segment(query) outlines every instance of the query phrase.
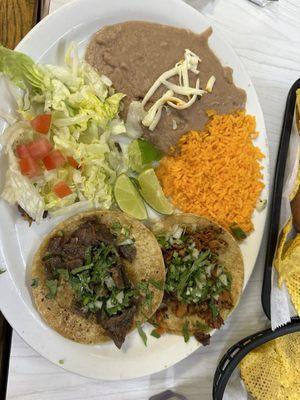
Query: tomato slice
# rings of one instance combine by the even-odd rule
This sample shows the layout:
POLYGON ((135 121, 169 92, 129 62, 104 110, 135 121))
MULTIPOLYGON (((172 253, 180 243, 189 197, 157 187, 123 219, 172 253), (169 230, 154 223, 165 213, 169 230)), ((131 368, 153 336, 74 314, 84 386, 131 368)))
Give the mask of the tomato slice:
POLYGON ((47 139, 43 138, 32 142, 27 145, 27 148, 29 152, 31 157, 34 159, 41 159, 43 158, 51 152, 52 146, 50 142, 47 139))
POLYGON ((60 150, 53 150, 53 151, 49 153, 45 158, 44 156, 43 162, 47 170, 51 170, 62 166, 64 165, 66 161, 60 150))
POLYGON ((39 115, 32 120, 31 121, 31 125, 34 130, 42 134, 47 134, 49 131, 51 123, 52 118, 51 114, 43 114, 39 115))
POLYGON ((72 157, 70 156, 68 157, 67 158, 67 159, 69 163, 73 168, 77 169, 79 166, 78 162, 72 157))
POLYGON ((28 157, 20 159, 19 163, 21 171, 22 174, 27 176, 30 177, 38 176, 40 172, 40 170, 39 166, 36 161, 32 158, 31 157, 28 157))
POLYGON ((63 181, 62 181, 58 183, 53 187, 53 190, 58 197, 62 198, 67 196, 71 194, 72 192, 69 186, 63 181))
POLYGON ((25 144, 21 144, 16 147, 16 152, 19 158, 23 159, 24 158, 30 157, 30 154, 28 149, 26 145, 25 144))

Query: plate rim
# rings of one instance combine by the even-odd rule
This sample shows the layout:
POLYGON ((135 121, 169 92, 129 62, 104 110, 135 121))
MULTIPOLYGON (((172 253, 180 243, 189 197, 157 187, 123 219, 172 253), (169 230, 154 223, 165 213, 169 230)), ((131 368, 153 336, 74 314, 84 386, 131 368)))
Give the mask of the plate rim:
MULTIPOLYGON (((174 6, 180 6, 188 9, 208 24, 213 27, 214 34, 230 49, 239 65, 242 73, 248 80, 251 84, 251 89, 255 97, 255 101, 257 109, 260 114, 262 128, 266 142, 264 151, 266 160, 266 165, 264 169, 264 180, 266 184, 266 189, 268 198, 270 194, 269 187, 270 169, 269 146, 264 117, 258 96, 254 87, 251 79, 242 61, 233 48, 227 41, 220 32, 209 19, 196 9, 180 0, 169 0, 169 4, 174 3, 174 6)), ((157 368, 147 372, 132 376, 129 374, 125 376, 120 376, 111 378, 110 376, 101 377, 97 374, 84 373, 84 371, 73 368, 68 364, 62 365, 49 356, 49 354, 45 355, 47 351, 42 351, 30 338, 23 333, 21 327, 14 328, 26 343, 41 355, 53 363, 63 368, 68 371, 92 378, 111 380, 130 379, 141 377, 161 371, 166 367, 157 368)), ((16 47, 16 50, 23 51, 23 47, 29 44, 32 36, 42 27, 55 20, 56 16, 62 14, 69 9, 80 7, 84 4, 86 7, 87 0, 74 0, 63 5, 46 17, 29 32, 16 47)), ((168 367, 172 366, 185 358, 194 352, 201 345, 197 344, 187 346, 187 350, 185 356, 171 363, 168 367)), ((2 313, 9 322, 13 320, 12 316, 5 305, 5 301, 1 302, 2 313)), ((16 291, 19 291, 8 269, 5 279, 0 281, 0 287, 5 280, 10 280, 16 291)), ((261 245, 261 239, 260 245, 256 255, 254 264, 248 279, 244 283, 242 294, 255 266, 261 245)), ((267 225, 267 220, 265 215, 264 221, 263 232, 267 225)), ((269 205, 269 200, 268 205, 264 212, 267 216, 267 212, 269 205)), ((133 4, 136 0, 130 0, 133 4)), ((14 322, 11 326, 17 326, 14 322)), ((262 231, 260 240, 263 236, 262 231)), ((0 251, 0 260, 2 255, 0 251)), ((32 312, 32 318, 35 318, 32 312)), ((93 2, 93 0, 88 1, 93 2)), ((22 301, 24 300, 20 297, 22 301)))

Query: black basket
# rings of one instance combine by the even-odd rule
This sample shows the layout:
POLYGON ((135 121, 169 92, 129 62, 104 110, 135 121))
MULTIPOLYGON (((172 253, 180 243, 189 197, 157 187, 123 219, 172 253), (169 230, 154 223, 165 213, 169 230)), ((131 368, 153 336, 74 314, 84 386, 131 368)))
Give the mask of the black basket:
MULTIPOLYGON (((286 162, 288 153, 290 139, 293 122, 296 98, 296 90, 300 88, 300 78, 293 85, 290 90, 287 99, 283 123, 275 173, 272 200, 270 211, 271 216, 267 242, 267 249, 261 299, 264 312, 269 320, 271 317, 271 309, 270 305, 271 297, 272 271, 273 257, 274 259, 279 231, 280 211, 286 162)), ((227 384, 234 370, 245 356, 252 350, 267 342, 284 335, 296 332, 300 332, 300 318, 294 317, 291 322, 282 327, 278 328, 273 331, 269 329, 250 335, 231 347, 222 358, 216 370, 213 383, 213 400, 222 400, 227 384)))

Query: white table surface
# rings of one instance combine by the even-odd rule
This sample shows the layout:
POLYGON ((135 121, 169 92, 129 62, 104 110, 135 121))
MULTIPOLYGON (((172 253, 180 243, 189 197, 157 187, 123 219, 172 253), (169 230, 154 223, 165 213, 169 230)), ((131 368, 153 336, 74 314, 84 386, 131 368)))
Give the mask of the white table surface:
MULTIPOLYGON (((209 347, 200 349, 186 359, 175 366, 152 376, 135 380, 118 382, 97 381, 81 377, 67 372, 49 362, 33 350, 14 332, 13 338, 7 399, 13 400, 99 400, 146 400, 152 395, 169 388, 175 388, 178 392, 186 395, 189 400, 211 400, 212 382, 216 366, 221 357, 230 346, 243 337, 270 326, 262 310, 260 301, 265 251, 265 241, 264 239, 255 269, 237 309, 220 332, 215 334, 209 347)), ((186 1, 207 16, 211 23, 222 32, 241 58, 256 88, 264 114, 270 146, 271 168, 271 178, 273 176, 284 108, 288 91, 293 82, 300 77, 300 0, 280 0, 263 9, 252 4, 245 0, 191 0, 186 1)), ((56 8, 69 0, 52 0, 51 10, 56 8)))

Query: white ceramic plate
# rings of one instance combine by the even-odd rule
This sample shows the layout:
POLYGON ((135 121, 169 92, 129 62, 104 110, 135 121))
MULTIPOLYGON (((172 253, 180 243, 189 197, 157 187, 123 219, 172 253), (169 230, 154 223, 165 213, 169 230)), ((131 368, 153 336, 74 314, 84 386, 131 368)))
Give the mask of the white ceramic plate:
MULTIPOLYGON (((125 379, 138 377, 159 371, 170 366, 186 357, 200 346, 193 338, 186 345, 180 336, 165 335, 159 340, 148 336, 148 347, 144 346, 138 334, 134 332, 129 335, 121 351, 111 343, 96 346, 82 345, 63 338, 44 323, 36 310, 31 297, 28 271, 33 254, 44 236, 60 219, 46 221, 39 226, 34 225, 30 228, 19 216, 15 208, 0 200, 0 250, 1 266, 6 266, 7 272, 0 276, 0 307, 8 321, 27 343, 46 358, 59 365, 59 360, 64 360, 63 367, 73 372, 90 377, 108 379, 125 379)), ((128 20, 145 20, 169 24, 199 32, 208 27, 208 23, 202 15, 181 1, 177 0, 125 0, 79 0, 62 7, 39 23, 22 41, 16 48, 41 62, 61 63, 68 44, 73 40, 78 42, 82 54, 91 35, 103 25, 128 20)), ((263 116, 256 93, 246 71, 235 53, 218 32, 214 32, 210 40, 210 45, 224 65, 233 67, 235 83, 246 90, 248 96, 247 111, 256 116, 258 129, 261 133, 256 143, 267 156, 263 161, 266 187, 264 197, 268 196, 268 148, 263 116)), ((266 210, 260 213, 255 212, 254 219, 255 231, 241 246, 245 264, 245 286, 254 267, 263 233, 266 217, 266 210)), ((3 84, 0 88, 2 106, 10 107, 3 84)), ((0 160, 1 181, 3 184, 5 164, 2 156, 0 160)), ((1 133, 4 127, 2 123, 0 129, 1 133)))

